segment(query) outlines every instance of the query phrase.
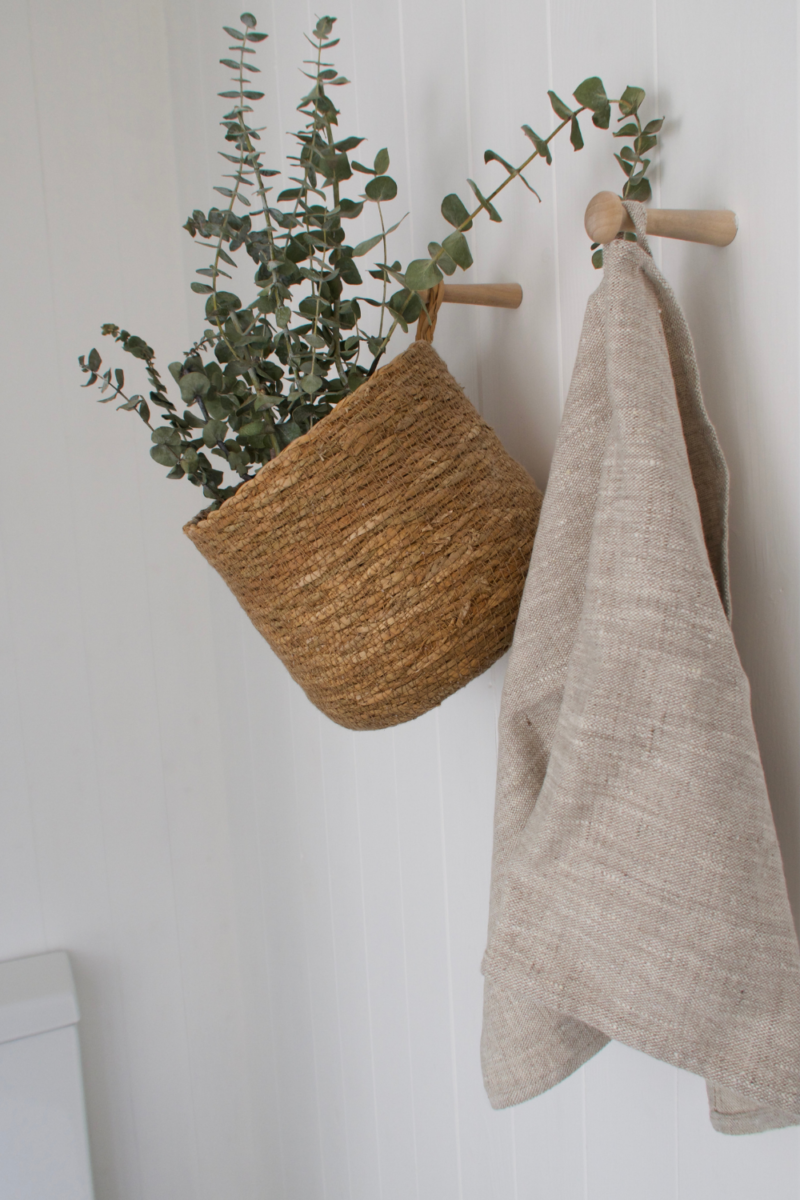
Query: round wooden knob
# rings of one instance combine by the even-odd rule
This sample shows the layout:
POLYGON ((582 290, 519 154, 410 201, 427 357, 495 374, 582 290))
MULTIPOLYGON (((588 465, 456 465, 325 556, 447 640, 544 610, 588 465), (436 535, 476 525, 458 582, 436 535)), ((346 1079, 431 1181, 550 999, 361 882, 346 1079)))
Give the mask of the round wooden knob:
POLYGON ((620 230, 627 215, 619 196, 609 191, 604 191, 596 194, 587 207, 585 214, 585 229, 592 242, 603 244, 611 242, 620 230))

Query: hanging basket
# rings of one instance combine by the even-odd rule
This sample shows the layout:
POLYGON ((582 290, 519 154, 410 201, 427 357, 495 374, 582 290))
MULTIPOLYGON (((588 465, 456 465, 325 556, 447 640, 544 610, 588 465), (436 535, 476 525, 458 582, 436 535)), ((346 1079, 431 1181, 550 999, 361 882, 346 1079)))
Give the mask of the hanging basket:
POLYGON ((510 646, 542 500, 541 493, 475 410, 428 340, 418 340, 262 469, 217 510, 197 515, 183 530, 229 586, 250 618, 312 702, 336 723, 356 730, 381 729, 420 716, 489 667, 510 646))

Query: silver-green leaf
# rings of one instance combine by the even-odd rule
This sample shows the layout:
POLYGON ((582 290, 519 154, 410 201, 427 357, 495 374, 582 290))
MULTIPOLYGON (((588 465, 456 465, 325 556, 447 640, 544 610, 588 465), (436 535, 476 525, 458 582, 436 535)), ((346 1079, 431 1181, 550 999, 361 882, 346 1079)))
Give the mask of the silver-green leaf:
POLYGON ((430 289, 442 281, 442 274, 436 265, 432 263, 430 259, 420 259, 411 261, 405 273, 405 284, 408 289, 416 292, 430 289))
POLYGON ((187 403, 192 403, 198 396, 202 397, 210 390, 211 383, 207 376, 201 372, 194 371, 185 375, 180 379, 179 384, 182 398, 187 403))
POLYGON ((473 260, 467 240, 463 233, 455 231, 443 240, 442 246, 453 261, 460 267, 465 270, 473 264, 473 260))

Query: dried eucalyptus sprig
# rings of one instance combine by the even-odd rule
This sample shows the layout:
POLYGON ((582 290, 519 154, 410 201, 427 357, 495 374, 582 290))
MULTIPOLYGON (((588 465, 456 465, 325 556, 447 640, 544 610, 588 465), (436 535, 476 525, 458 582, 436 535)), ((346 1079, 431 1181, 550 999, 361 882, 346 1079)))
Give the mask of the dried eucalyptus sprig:
POLYGON ((499 162, 507 175, 486 197, 472 179, 467 181, 478 203, 471 213, 456 194, 446 195, 440 210, 453 231, 428 247, 428 257, 412 261, 404 272, 400 261, 389 262, 388 239, 404 218, 388 226, 383 207, 398 196, 387 149, 380 149, 370 166, 349 159, 362 137, 337 137, 339 111, 327 92, 348 82, 323 55, 339 42, 331 37, 335 19, 322 16, 309 40, 315 55, 304 63, 311 86, 297 108, 306 122, 297 133, 289 186, 273 202, 269 180, 280 173, 264 165, 258 145, 262 129, 250 125, 251 102, 264 98, 252 85, 254 44, 265 39, 251 13, 241 14, 242 29, 223 27, 234 43, 221 63, 232 71, 234 87, 218 94, 235 103, 222 119, 228 149, 219 153, 232 168, 217 189, 226 206, 194 211, 184 227, 211 255, 191 289, 206 296, 206 327, 201 338, 169 370, 180 392, 181 409, 171 400, 146 341, 110 323, 101 330, 145 364, 150 385, 149 402, 140 394, 126 395, 123 371, 106 369, 96 348, 78 360, 91 385, 99 383, 102 403, 119 398, 120 408, 137 412, 151 430, 151 456, 168 470, 168 478, 188 478, 217 507, 260 468, 364 382, 377 366, 396 328, 407 329, 423 310, 420 294, 457 269, 468 270, 473 261, 465 234, 482 211, 500 222, 494 199, 517 177, 536 194, 522 172, 538 157, 551 164, 550 142, 568 125, 574 150, 584 147, 578 116, 590 110, 595 126, 608 129, 612 103, 633 120, 614 136, 635 138, 617 157, 628 177, 623 194, 645 199, 649 194, 644 153, 655 144, 659 121, 642 128, 638 114, 645 92, 628 87, 619 101, 609 100, 599 78, 586 79, 575 92, 575 110, 549 92, 559 124, 545 139, 523 125, 534 151, 516 168, 489 149, 484 162, 499 162), (255 265, 256 296, 246 304, 222 283, 238 265, 234 255, 243 249, 255 265), (344 223, 360 215, 373 207, 381 230, 354 247, 347 243, 344 223), (363 280, 355 260, 377 250, 380 258, 368 273, 382 284, 380 300, 356 293, 363 280), (341 194, 354 172, 370 177, 356 199, 341 194), (362 329, 362 303, 378 309, 376 329, 362 329), (160 424, 151 424, 152 408, 159 409, 160 424), (367 366, 359 360, 364 347, 371 358, 367 366), (225 478, 226 467, 239 479, 225 478))

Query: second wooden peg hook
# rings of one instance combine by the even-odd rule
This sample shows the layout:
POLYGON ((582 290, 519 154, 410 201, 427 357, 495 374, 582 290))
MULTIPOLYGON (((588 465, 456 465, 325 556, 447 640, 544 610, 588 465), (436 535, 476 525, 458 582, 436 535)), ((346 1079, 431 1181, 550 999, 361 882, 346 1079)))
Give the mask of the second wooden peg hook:
POLYGON ((522 287, 518 284, 475 284, 453 285, 441 283, 435 288, 420 293, 420 298, 427 311, 423 311, 418 322, 416 340, 432 341, 439 309, 442 303, 451 303, 510 308, 518 308, 522 301, 522 287))
MULTIPOLYGON (((647 234, 725 247, 736 237, 738 226, 735 214, 727 210, 684 210, 648 209, 647 214, 647 234)), ((592 241, 602 244, 612 241, 619 232, 635 230, 633 224, 618 195, 606 190, 595 195, 587 207, 585 215, 585 229, 592 241)))

